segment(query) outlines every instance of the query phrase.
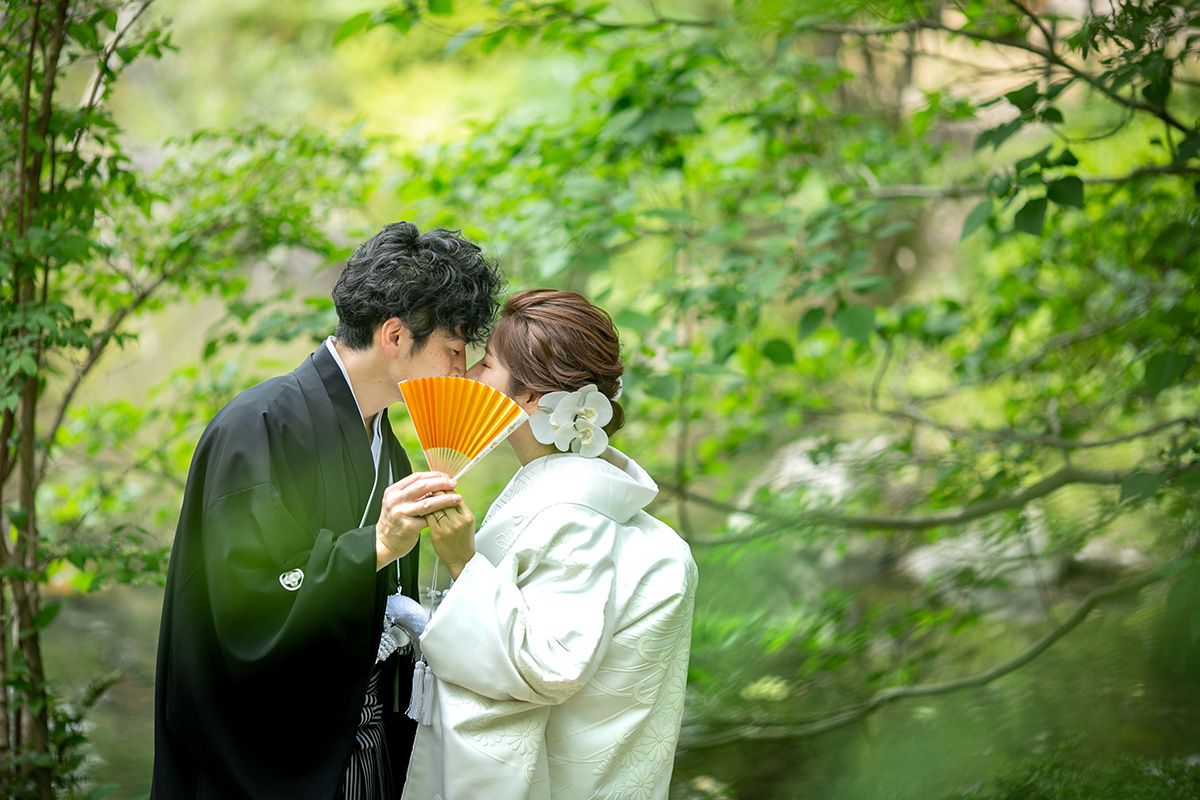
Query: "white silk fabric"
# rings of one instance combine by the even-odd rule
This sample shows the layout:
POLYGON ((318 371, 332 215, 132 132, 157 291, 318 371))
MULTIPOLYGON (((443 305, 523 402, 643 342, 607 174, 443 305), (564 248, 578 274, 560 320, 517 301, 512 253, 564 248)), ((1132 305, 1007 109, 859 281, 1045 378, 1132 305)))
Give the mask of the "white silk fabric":
POLYGON ((669 527, 643 511, 658 489, 641 467, 611 447, 598 459, 558 453, 522 466, 490 510, 476 538, 477 552, 442 600, 419 643, 436 678, 432 724, 418 729, 403 796, 408 800, 525 800, 607 798, 626 800, 666 800, 683 710, 697 570, 686 543, 669 527))

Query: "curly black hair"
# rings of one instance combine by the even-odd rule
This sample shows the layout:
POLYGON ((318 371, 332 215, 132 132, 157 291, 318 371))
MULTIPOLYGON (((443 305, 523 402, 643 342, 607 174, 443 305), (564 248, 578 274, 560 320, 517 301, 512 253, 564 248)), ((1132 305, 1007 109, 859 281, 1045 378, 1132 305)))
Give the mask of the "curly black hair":
POLYGON ((461 232, 438 228, 422 233, 411 222, 403 221, 388 225, 353 252, 331 293, 339 320, 335 334, 338 341, 357 351, 368 348, 375 330, 388 319, 397 317, 411 330, 414 352, 424 346, 435 331, 446 331, 475 346, 485 342, 499 306, 498 296, 505 282, 496 262, 486 259, 480 247, 464 238, 461 232))

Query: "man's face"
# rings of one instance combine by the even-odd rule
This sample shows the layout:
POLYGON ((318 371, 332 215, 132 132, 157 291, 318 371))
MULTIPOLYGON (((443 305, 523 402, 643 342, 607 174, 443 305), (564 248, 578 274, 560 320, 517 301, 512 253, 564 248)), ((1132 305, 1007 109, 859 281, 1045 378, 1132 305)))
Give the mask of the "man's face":
POLYGON ((435 331, 427 340, 423 348, 413 351, 410 343, 401 349, 404 376, 402 381, 434 376, 448 376, 463 377, 465 373, 465 358, 466 344, 463 339, 445 331, 435 331))

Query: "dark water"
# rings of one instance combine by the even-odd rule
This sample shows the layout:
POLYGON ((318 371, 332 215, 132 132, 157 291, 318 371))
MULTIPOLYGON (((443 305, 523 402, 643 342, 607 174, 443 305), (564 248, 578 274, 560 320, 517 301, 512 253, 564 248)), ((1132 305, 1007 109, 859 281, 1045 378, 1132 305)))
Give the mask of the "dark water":
MULTIPOLYGON (((811 739, 740 741, 715 747, 690 747, 686 737, 677 756, 672 797, 742 800, 790 800, 794 798, 829 800, 925 800, 984 781, 998 769, 1076 738, 1083 753, 1101 757, 1123 753, 1153 757, 1200 755, 1200 681, 1167 666, 1153 616, 1139 623, 1128 607, 1097 610, 1078 630, 1027 667, 982 688, 939 697, 897 701, 860 724, 811 739)), ((106 693, 90 718, 97 782, 116 785, 114 800, 146 797, 152 760, 153 668, 161 589, 122 587, 71 599, 46 636, 47 660, 61 696, 72 697, 92 677, 118 670, 125 676, 106 693)), ((689 731, 701 722, 689 716, 689 731)))
MULTIPOLYGON (((779 800, 818 798, 822 800, 926 800, 982 784, 996 773, 1028 757, 1046 754, 1070 741, 1084 758, 1102 760, 1121 753, 1150 758, 1200 756, 1200 675, 1183 673, 1156 630, 1162 619, 1154 613, 1130 616, 1131 607, 1097 610, 1081 627, 1030 664, 981 688, 941 696, 895 701, 858 724, 812 738, 769 741, 742 741, 715 747, 689 748, 685 739, 677 756, 674 797, 779 800)), ((976 666, 964 665, 960 674, 974 674, 976 666)))

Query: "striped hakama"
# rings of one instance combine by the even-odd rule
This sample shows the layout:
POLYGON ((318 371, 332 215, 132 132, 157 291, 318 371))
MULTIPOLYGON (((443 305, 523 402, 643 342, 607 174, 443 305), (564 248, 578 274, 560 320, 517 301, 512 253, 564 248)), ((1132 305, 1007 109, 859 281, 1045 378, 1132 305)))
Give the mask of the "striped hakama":
POLYGON ((387 749, 382 706, 378 690, 380 671, 378 665, 369 678, 364 704, 355 736, 354 748, 351 753, 337 800, 394 800, 395 795, 387 749))

